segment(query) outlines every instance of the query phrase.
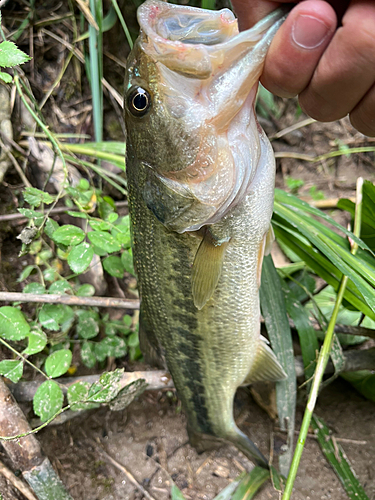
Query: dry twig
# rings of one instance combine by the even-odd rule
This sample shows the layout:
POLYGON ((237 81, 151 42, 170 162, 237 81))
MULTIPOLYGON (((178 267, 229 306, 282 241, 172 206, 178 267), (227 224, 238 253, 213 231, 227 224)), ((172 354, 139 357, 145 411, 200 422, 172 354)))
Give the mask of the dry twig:
POLYGON ((2 474, 15 488, 21 492, 24 497, 28 500, 37 500, 36 498, 28 486, 22 481, 13 474, 13 472, 8 469, 1 461, 0 464, 0 474, 2 474))

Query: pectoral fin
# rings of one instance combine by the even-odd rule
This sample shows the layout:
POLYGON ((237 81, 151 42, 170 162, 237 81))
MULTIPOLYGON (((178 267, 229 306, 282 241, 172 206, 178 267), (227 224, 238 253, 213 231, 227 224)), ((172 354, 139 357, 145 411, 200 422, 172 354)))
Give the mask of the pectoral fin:
POLYGON ((198 249, 194 260, 192 272, 192 292, 195 305, 200 311, 212 296, 219 280, 222 270, 224 255, 229 242, 229 238, 225 241, 221 242, 214 239, 208 228, 198 249))
POLYGON ((271 253, 272 245, 275 239, 274 231, 272 226, 271 224, 267 233, 266 232, 266 237, 264 255, 266 256, 270 254, 271 253))
POLYGON ((257 284, 259 289, 261 282, 261 276, 263 260, 264 256, 270 254, 273 242, 275 239, 274 232, 271 224, 268 231, 265 234, 260 244, 258 252, 257 267, 257 284))
POLYGON ((268 381, 277 381, 285 379, 287 376, 284 370, 280 364, 271 348, 262 340, 259 344, 258 351, 253 365, 248 375, 242 385, 247 385, 255 382, 268 381))

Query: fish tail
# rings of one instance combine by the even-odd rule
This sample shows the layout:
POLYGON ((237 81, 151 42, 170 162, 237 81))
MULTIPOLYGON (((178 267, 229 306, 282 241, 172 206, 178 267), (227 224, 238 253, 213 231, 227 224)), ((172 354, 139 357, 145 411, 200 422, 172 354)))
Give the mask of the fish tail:
POLYGON ((261 467, 269 470, 269 465, 267 460, 257 447, 233 422, 231 426, 220 429, 216 429, 216 433, 208 435, 194 430, 188 426, 189 441, 194 448, 200 453, 204 451, 220 448, 225 443, 230 443, 237 447, 247 457, 261 467))
POLYGON ((225 440, 230 442, 234 444, 240 451, 252 461, 254 461, 258 465, 266 469, 269 469, 269 465, 267 460, 254 443, 235 425, 228 434, 224 438, 225 440))

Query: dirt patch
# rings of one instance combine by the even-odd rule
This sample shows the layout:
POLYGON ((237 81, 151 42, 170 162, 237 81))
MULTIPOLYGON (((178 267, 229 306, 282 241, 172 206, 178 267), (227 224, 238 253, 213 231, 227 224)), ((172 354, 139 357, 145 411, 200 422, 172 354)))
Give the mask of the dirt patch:
MULTIPOLYGON (((187 442, 184 416, 174 398, 168 397, 166 393, 146 393, 125 411, 117 413, 103 409, 84 417, 79 417, 61 426, 48 428, 38 435, 43 448, 54 464, 73 497, 82 500, 139 500, 144 497, 131 483, 124 473, 119 471, 98 453, 97 447, 102 448, 129 471, 144 488, 157 500, 169 500, 171 476, 188 499, 210 500, 243 470, 250 470, 253 466, 243 455, 232 447, 227 447, 217 451, 199 455, 187 442)), ((375 477, 373 463, 373 452, 375 445, 374 404, 361 397, 344 381, 338 380, 324 391, 320 397, 316 412, 333 430, 336 437, 343 447, 370 499, 375 498, 375 477)), ((344 490, 322 454, 315 438, 308 438, 295 485, 293 500, 341 500, 346 498, 344 490)), ((284 443, 283 436, 278 434, 266 413, 257 406, 247 392, 241 390, 236 401, 237 421, 267 456, 270 445, 270 436, 274 432, 274 456, 284 443)), ((268 483, 256 498, 260 500, 278 500, 278 494, 268 483)), ((297 412, 296 429, 301 424, 302 410, 297 412)), ((4 496, 4 500, 14 498, 4 496)))

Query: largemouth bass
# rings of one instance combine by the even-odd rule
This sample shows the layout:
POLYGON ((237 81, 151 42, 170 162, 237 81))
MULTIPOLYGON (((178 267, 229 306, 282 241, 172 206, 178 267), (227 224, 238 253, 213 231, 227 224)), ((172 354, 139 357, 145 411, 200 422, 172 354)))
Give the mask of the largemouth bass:
POLYGON ((250 439, 237 428, 233 416, 233 401, 237 387, 257 381, 283 379, 285 374, 265 339, 260 334, 259 289, 263 256, 269 249, 272 237, 270 226, 273 204, 275 165, 273 151, 255 116, 254 101, 266 53, 273 36, 283 19, 282 11, 276 11, 249 30, 239 34, 236 20, 230 10, 211 11, 148 0, 138 10, 140 34, 128 59, 125 86, 125 114, 127 133, 127 173, 134 258, 141 298, 140 327, 140 344, 146 360, 159 366, 166 361, 187 418, 190 441, 200 452, 229 441, 251 459, 267 468, 267 461, 250 439))

